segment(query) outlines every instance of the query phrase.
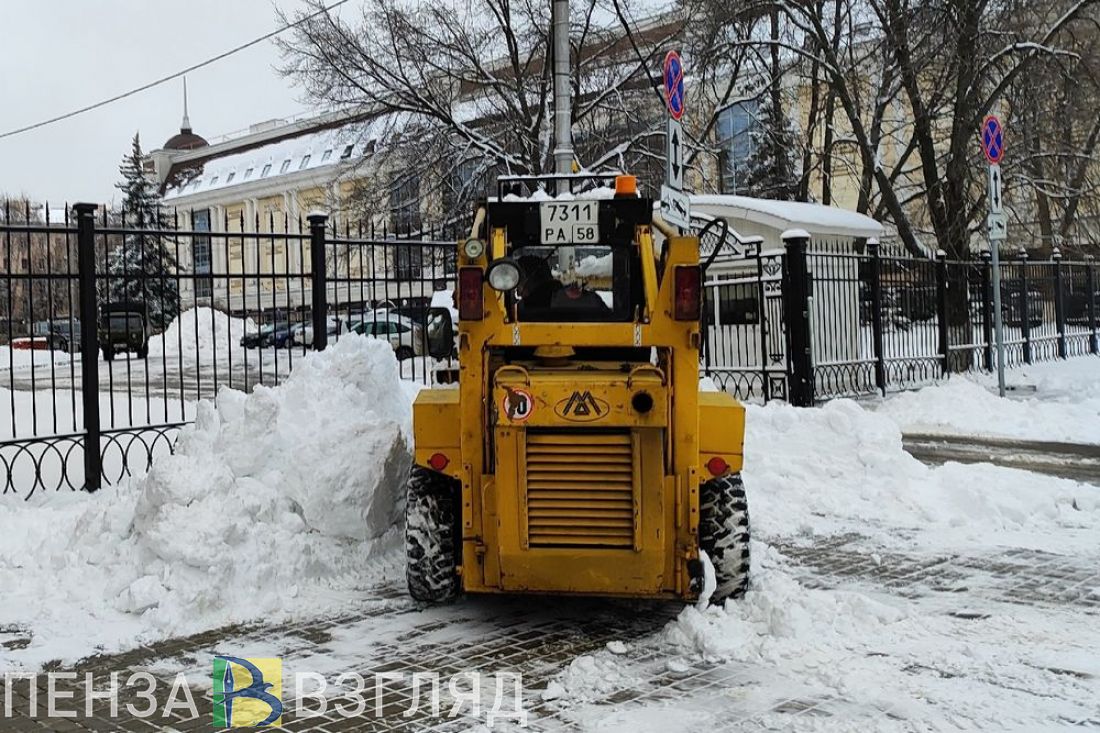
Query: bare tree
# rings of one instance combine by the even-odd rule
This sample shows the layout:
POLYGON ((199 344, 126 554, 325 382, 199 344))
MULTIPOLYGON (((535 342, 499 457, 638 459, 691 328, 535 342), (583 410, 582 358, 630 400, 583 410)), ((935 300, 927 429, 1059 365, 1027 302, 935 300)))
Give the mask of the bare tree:
MULTIPOLYGON (((392 170, 394 181, 376 181, 373 190, 363 190, 363 200, 373 199, 373 211, 390 196, 406 170, 420 172, 421 196, 432 200, 433 209, 456 212, 498 173, 536 174, 552 170, 552 112, 549 3, 533 0, 495 0, 458 6, 441 3, 412 6, 399 0, 367 0, 360 15, 349 21, 327 12, 299 24, 292 38, 284 43, 284 70, 319 104, 374 120, 365 134, 376 140, 377 152, 370 165, 392 170)), ((614 8, 602 0, 574 4, 572 21, 573 125, 578 164, 585 169, 643 167, 661 146, 660 111, 653 99, 651 72, 661 49, 679 32, 680 21, 667 17, 640 24, 628 42, 618 30, 614 8)), ((319 2, 313 0, 295 14, 299 20, 321 9, 319 2)))
POLYGON ((1079 23, 1065 41, 1062 53, 1045 55, 1010 86, 1006 96, 1011 115, 1014 145, 1008 168, 1011 202, 1017 225, 1028 231, 1034 241, 1048 248, 1058 247, 1071 256, 1095 253, 1100 245, 1100 229, 1096 224, 1100 209, 1100 180, 1096 172, 1100 157, 1100 117, 1096 110, 1096 100, 1100 95, 1100 27, 1093 17, 1089 22, 1079 23))

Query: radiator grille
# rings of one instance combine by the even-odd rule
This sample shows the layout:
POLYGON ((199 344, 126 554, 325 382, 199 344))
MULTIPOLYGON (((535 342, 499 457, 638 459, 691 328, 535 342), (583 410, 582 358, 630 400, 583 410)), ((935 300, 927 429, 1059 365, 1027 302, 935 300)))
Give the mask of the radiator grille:
POLYGON ((576 546, 633 547, 635 534, 634 459, 630 432, 617 433, 528 433, 526 455, 528 546, 576 546))

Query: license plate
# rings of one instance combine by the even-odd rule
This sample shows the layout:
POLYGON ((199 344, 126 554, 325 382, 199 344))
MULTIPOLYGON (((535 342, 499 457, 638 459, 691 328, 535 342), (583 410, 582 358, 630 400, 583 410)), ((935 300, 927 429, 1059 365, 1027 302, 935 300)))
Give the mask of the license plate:
POLYGON ((599 227, 598 223, 599 201, 557 202, 545 202, 540 205, 541 232, 540 243, 546 245, 593 244, 599 243, 599 227))

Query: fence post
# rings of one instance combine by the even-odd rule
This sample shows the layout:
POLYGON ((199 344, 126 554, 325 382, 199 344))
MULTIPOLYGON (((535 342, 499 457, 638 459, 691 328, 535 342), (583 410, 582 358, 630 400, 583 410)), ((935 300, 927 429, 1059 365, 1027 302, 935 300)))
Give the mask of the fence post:
POLYGON ((763 242, 758 240, 755 244, 755 252, 757 268, 757 285, 760 362, 762 391, 765 403, 772 399, 771 388, 768 367, 768 351, 767 336, 768 320, 767 289, 764 281, 763 242))
POLYGON ((1064 285, 1064 275, 1062 265, 1062 254, 1056 246, 1052 251, 1051 258, 1054 264, 1055 306, 1056 325, 1058 334, 1057 344, 1059 359, 1067 359, 1066 328, 1063 293, 1064 285))
POLYGON ((1097 330, 1097 283, 1095 258, 1091 255, 1087 255, 1086 283, 1088 312, 1090 336, 1090 353, 1095 354, 1100 353, 1100 341, 1097 330))
POLYGON ((1018 254, 1020 262, 1020 277, 1019 312, 1023 345, 1023 357, 1026 364, 1032 364, 1032 348, 1030 334, 1029 289, 1027 266, 1028 255, 1026 249, 1021 247, 1018 254))
POLYGON ((982 300, 982 322, 984 350, 984 363, 986 371, 992 371, 995 367, 994 361, 993 310, 992 271, 992 252, 986 249, 980 255, 982 262, 981 270, 982 300))
POLYGON ((875 362, 875 374, 876 386, 885 397, 886 391, 886 378, 883 339, 883 325, 880 246, 878 240, 870 239, 867 243, 867 249, 870 256, 871 272, 870 290, 871 298, 873 338, 873 347, 875 362))
POLYGON ((311 307, 313 336, 312 341, 312 348, 317 351, 324 350, 327 346, 327 292, 326 253, 326 231, 328 215, 319 211, 307 215, 311 237, 311 290, 312 298, 311 307))
POLYGON ((810 316, 812 288, 807 259, 809 235, 805 230, 790 230, 782 235, 786 252, 783 262, 783 291, 786 326, 788 385, 789 402, 794 406, 811 407, 814 403, 814 378, 810 316))
POLYGON ((942 373, 947 376, 950 372, 950 349, 948 324, 947 275, 946 252, 941 249, 936 251, 936 266, 935 271, 937 295, 938 327, 938 334, 939 350, 942 360, 942 373))
POLYGON ((79 203, 74 205, 77 231, 79 306, 81 329, 81 384, 84 433, 84 490, 90 492, 100 490, 102 483, 102 464, 99 389, 99 358, 95 242, 95 204, 79 203))

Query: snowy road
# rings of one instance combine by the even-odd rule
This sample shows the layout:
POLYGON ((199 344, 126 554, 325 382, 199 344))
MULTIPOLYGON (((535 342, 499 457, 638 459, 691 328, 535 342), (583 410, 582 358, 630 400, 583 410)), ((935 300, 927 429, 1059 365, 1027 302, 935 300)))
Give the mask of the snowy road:
MULTIPOLYGON (((380 341, 346 340, 304 362, 279 389, 221 393, 216 404, 200 403, 194 423, 148 473, 95 494, 45 494, 36 502, 0 502, 0 670, 78 672, 73 708, 84 710, 83 671, 105 682, 109 672, 149 669, 165 682, 182 670, 202 701, 193 719, 178 708, 170 716, 173 731, 209 727, 211 655, 281 659, 286 676, 314 672, 333 682, 343 673, 404 675, 380 693, 380 713, 342 721, 333 706, 342 689, 329 689, 330 713, 301 717, 290 681, 284 693, 290 730, 484 730, 485 710, 453 719, 409 710, 417 672, 446 679, 454 672, 520 673, 531 730, 553 731, 856 730, 1042 729, 1100 725, 1100 490, 1078 480, 985 462, 919 461, 904 450, 903 431, 972 435, 1002 464, 1034 440, 1066 441, 1095 432, 1100 403, 1093 362, 1062 365, 1056 394, 1039 384, 1031 400, 999 400, 980 384, 962 380, 880 403, 837 400, 815 409, 748 405, 745 472, 754 532, 752 585, 744 599, 711 608, 551 598, 467 598, 449 607, 419 609, 404 595, 399 479, 407 467, 411 386, 399 379, 391 350, 380 341)), ((98 720, 74 719, 74 729, 149 730, 150 721, 110 715, 102 701, 92 703, 98 720)), ((962 450, 938 434, 923 438, 927 450, 962 450)), ((1082 468, 1046 455, 1048 468, 1082 468)), ((41 724, 26 718, 13 718, 13 730, 41 724)), ((31 709, 16 691, 16 716, 31 709)), ((172 686, 160 684, 157 698, 166 703, 172 686)), ((128 685, 122 703, 142 691, 128 685)))
MULTIPOLYGON (((1100 618, 1100 555, 1070 558, 1038 552, 915 554, 878 551, 857 535, 775 541, 763 579, 790 594, 789 606, 750 596, 731 615, 704 614, 673 604, 635 604, 599 601, 468 598, 449 608, 417 609, 397 582, 365 589, 362 611, 279 626, 237 627, 166 642, 123 655, 97 658, 75 669, 105 679, 108 672, 142 669, 189 672, 189 679, 206 679, 212 654, 281 655, 286 675, 302 669, 323 674, 431 671, 443 676, 469 670, 521 672, 530 729, 537 731, 868 730, 974 729, 998 721, 1003 728, 1049 725, 1100 725, 1100 667, 1094 658, 1100 618), (701 626, 731 623, 740 645, 717 649, 702 641, 701 626), (1027 638, 1041 617, 1044 628, 1060 627, 1057 637, 1027 638), (752 638, 766 629, 769 639, 752 638)), ((284 717, 284 727, 293 731, 466 730, 485 720, 467 711, 455 719, 403 714, 411 705, 408 685, 392 684, 381 699, 385 715, 344 721, 333 711, 321 717, 284 717)), ((195 687, 200 723, 210 720, 209 687, 195 687)), ((146 722, 114 719, 116 730, 146 730, 146 722)), ((184 716, 170 722, 179 729, 190 729, 184 716)), ((9 634, 6 646, 28 642, 9 634)), ((84 708, 79 686, 74 708, 84 708)))
POLYGON ((950 462, 969 463, 990 463, 1001 466, 1026 470, 1100 485, 1100 446, 1089 444, 1064 443, 1049 441, 1033 441, 965 435, 905 434, 903 444, 906 451, 919 460, 932 465, 940 465, 950 462))

